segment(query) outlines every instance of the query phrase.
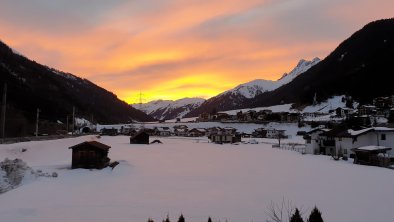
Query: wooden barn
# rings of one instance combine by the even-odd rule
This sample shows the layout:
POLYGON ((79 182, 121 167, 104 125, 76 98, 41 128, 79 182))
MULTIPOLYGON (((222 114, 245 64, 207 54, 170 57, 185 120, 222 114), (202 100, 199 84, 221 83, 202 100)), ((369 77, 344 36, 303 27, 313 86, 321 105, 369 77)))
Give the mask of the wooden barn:
POLYGON ((146 132, 142 130, 143 131, 140 131, 136 134, 130 137, 130 144, 149 144, 149 134, 146 132))
POLYGON ((107 167, 110 161, 108 157, 108 152, 111 147, 96 141, 87 141, 82 143, 81 143, 71 147, 68 149, 72 149, 72 169, 78 168, 93 169, 101 169, 107 167))

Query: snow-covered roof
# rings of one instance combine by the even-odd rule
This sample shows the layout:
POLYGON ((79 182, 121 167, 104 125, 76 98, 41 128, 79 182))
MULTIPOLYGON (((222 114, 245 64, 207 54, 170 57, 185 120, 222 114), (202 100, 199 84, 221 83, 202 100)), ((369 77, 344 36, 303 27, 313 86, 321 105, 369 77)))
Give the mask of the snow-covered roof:
POLYGON ((394 131, 394 128, 382 127, 370 127, 372 128, 368 128, 360 130, 354 131, 356 130, 349 129, 348 132, 351 136, 357 136, 371 131, 378 132, 387 132, 394 131))
POLYGON ((365 133, 369 131, 371 131, 374 129, 372 128, 365 128, 367 129, 358 130, 354 130, 350 129, 346 131, 352 136, 357 136, 365 133))
POLYGON ((387 147, 383 146, 379 146, 372 145, 368 146, 365 146, 357 148, 355 149, 360 150, 369 151, 384 150, 391 150, 392 148, 387 147))

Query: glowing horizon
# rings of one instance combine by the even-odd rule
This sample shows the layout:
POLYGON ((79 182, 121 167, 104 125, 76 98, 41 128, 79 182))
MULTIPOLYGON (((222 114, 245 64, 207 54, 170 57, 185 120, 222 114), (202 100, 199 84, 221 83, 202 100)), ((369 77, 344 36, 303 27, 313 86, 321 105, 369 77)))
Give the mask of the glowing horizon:
POLYGON ((209 98, 243 83, 258 79, 276 80, 295 66, 300 59, 312 60, 315 56, 323 59, 339 44, 353 33, 371 21, 391 17, 394 2, 387 0, 380 0, 378 5, 375 1, 359 0, 338 0, 313 2, 304 0, 289 1, 259 0, 213 0, 208 2, 171 0, 139 1, 117 0, 112 1, 98 0, 93 3, 65 0, 54 1, 38 0, 33 2, 26 0, 17 1, 5 0, 0 8, 0 39, 20 53, 42 64, 85 78, 114 93, 121 99, 129 103, 138 103, 140 91, 144 94, 144 102, 161 99, 174 100, 189 97, 209 98))

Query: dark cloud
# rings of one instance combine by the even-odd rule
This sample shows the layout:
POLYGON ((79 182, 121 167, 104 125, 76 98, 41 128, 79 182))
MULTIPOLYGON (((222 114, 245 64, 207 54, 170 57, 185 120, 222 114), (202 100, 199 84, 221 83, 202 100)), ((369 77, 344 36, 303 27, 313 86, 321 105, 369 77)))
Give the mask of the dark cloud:
POLYGON ((54 1, 42 0, 2 0, 0 10, 0 19, 11 23, 20 28, 24 28, 28 30, 38 30, 45 32, 54 34, 63 34, 67 32, 83 31, 89 28, 100 24, 105 17, 104 15, 112 9, 127 1, 128 0, 86 0, 82 1, 78 0, 58 0, 54 1))

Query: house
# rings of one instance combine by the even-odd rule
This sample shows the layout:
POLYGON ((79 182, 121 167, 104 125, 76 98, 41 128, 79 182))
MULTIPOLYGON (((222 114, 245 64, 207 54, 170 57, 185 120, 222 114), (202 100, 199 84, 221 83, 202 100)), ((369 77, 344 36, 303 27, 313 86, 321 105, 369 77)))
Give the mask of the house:
POLYGON ((373 105, 377 108, 382 108, 380 109, 389 108, 393 107, 393 97, 391 96, 389 97, 378 97, 373 99, 373 105))
MULTIPOLYGON (((380 127, 372 127, 364 129, 356 130, 348 129, 338 133, 334 136, 335 142, 335 147, 337 154, 349 157, 353 153, 352 150, 360 147, 371 146, 378 146, 393 147, 394 143, 394 128, 380 127)), ((394 155, 394 153, 391 149, 387 150, 389 155, 394 155)))
POLYGON ((363 146, 365 147, 361 147, 352 149, 352 150, 355 154, 354 161, 355 164, 372 165, 375 166, 388 167, 390 164, 390 156, 385 153, 388 151, 393 149, 383 146, 363 146))
POLYGON ((237 130, 238 129, 236 129, 232 127, 225 127, 220 130, 222 131, 226 134, 235 134, 237 130))
MULTIPOLYGON (((350 157, 354 157, 353 149, 366 146, 379 146, 392 147, 394 144, 394 128, 380 127, 373 127, 355 130, 339 127, 331 130, 327 129, 315 129, 307 133, 307 136, 303 137, 306 141, 306 153, 313 154, 319 154, 317 153, 328 155, 350 157)), ((388 155, 394 155, 394 151, 389 150, 388 155)))
POLYGON ((114 128, 104 128, 102 129, 100 134, 103 135, 114 136, 118 135, 118 130, 114 128))
POLYGON ((155 127, 154 130, 154 135, 159 136, 163 136, 163 137, 167 136, 171 136, 171 132, 169 127, 155 127))
POLYGON ((336 116, 344 118, 344 117, 348 117, 355 112, 354 111, 354 110, 350 108, 342 107, 337 107, 339 108, 335 109, 335 112, 336 116))
POLYGON ((140 130, 138 133, 130 137, 130 144, 149 144, 149 134, 144 130, 140 130))
POLYGON ((187 134, 190 137, 200 137, 205 136, 207 131, 205 130, 207 129, 199 128, 194 128, 190 130, 189 130, 187 134))
POLYGON ((209 136, 209 139, 212 141, 210 142, 222 144, 223 143, 232 143, 241 142, 241 135, 239 134, 227 134, 223 132, 222 133, 218 132, 220 133, 213 134, 209 136))
POLYGON ((327 113, 315 112, 305 112, 303 113, 302 114, 302 118, 305 122, 309 122, 317 120, 316 119, 316 118, 328 115, 327 113))
POLYGON ((252 134, 252 137, 257 138, 264 138, 266 137, 266 133, 267 131, 263 128, 257 128, 257 130, 256 128, 252 134))
POLYGON ((375 113, 376 111, 376 106, 370 105, 362 105, 358 107, 358 113, 360 116, 367 115, 371 115, 375 113))
POLYGON ((212 127, 207 129, 207 133, 208 137, 213 134, 216 134, 222 131, 223 129, 220 127, 212 127))
POLYGON ((291 112, 287 114, 286 122, 298 122, 299 120, 299 118, 300 114, 298 113, 291 112))
POLYGON ((174 135, 177 136, 187 136, 188 128, 186 125, 177 125, 173 127, 174 129, 174 135))
POLYGON ((101 169, 108 166, 110 160, 108 157, 108 152, 111 147, 96 141, 87 141, 82 143, 81 143, 68 148, 72 150, 72 169, 78 168, 93 169, 101 169))
POLYGON ((266 129, 266 138, 278 138, 280 136, 282 138, 286 137, 285 136, 285 130, 278 130, 274 128, 271 127, 266 129))
POLYGON ((230 119, 230 115, 226 113, 218 112, 215 116, 214 114, 213 120, 221 121, 224 120, 230 119))
POLYGON ((198 118, 197 117, 197 121, 204 122, 212 120, 212 118, 213 118, 211 114, 205 112, 205 113, 200 114, 198 118))
POLYGON ((208 138, 214 143, 220 143, 218 144, 225 143, 232 143, 241 142, 241 134, 237 133, 235 128, 229 127, 222 128, 218 127, 208 128, 208 138))
MULTIPOLYGON (((311 131, 307 132, 305 136, 304 137, 306 145, 306 147, 305 152, 308 154, 315 154, 326 153, 327 151, 325 146, 324 148, 323 139, 325 137, 321 137, 320 134, 330 131, 331 130, 323 128, 317 127, 319 128, 312 129, 311 131)), ((328 145, 327 142, 326 145, 328 145)))
POLYGON ((133 129, 135 128, 133 128, 130 126, 122 126, 120 130, 120 133, 123 135, 129 135, 136 130, 133 129))

